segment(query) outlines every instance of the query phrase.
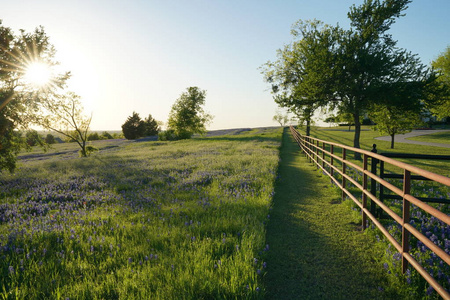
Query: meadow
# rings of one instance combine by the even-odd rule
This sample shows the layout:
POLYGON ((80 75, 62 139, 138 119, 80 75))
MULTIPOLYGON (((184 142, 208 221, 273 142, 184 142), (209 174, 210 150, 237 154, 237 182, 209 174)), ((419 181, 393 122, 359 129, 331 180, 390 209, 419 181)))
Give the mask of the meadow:
POLYGON ((87 158, 78 158, 75 145, 73 150, 57 145, 46 154, 35 152, 23 155, 15 174, 0 173, 0 294, 2 299, 178 299, 257 299, 265 296, 262 281, 267 266, 264 259, 269 247, 265 242, 265 225, 269 218, 278 164, 282 129, 258 129, 225 135, 171 142, 125 142, 103 141, 97 145, 100 151, 87 158))

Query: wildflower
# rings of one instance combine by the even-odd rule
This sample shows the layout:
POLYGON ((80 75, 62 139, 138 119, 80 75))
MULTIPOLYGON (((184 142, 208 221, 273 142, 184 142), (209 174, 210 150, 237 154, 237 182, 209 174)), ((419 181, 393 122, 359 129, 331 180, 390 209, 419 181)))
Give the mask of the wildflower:
POLYGON ((9 266, 9 270, 8 268, 9 272, 9 274, 14 274, 15 272, 15 271, 13 266, 9 266))

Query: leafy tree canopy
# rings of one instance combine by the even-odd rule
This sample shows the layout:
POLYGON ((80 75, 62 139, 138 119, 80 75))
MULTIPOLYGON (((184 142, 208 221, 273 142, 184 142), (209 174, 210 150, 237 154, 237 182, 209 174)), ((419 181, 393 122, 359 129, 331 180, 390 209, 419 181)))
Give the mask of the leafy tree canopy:
POLYGON ((206 133, 206 125, 209 124, 213 117, 204 111, 202 107, 205 104, 206 90, 201 90, 197 87, 189 87, 178 99, 173 105, 169 117, 168 124, 169 130, 173 131, 177 138, 182 139, 186 139, 191 138, 193 134, 197 133, 202 134, 206 133))
POLYGON ((432 66, 440 75, 437 80, 443 92, 440 96, 435 106, 431 110, 437 117, 441 118, 450 117, 450 45, 446 49, 437 59, 432 62, 432 66))
POLYGON ((144 122, 145 132, 145 136, 152 136, 157 135, 160 130, 159 123, 158 121, 153 118, 151 114, 149 114, 149 116, 142 122, 144 122))
POLYGON ((421 63, 417 56, 396 46, 397 42, 387 32, 395 21, 405 11, 410 0, 366 0, 361 6, 351 6, 348 16, 351 22, 351 28, 347 31, 338 26, 325 25, 319 21, 297 22, 293 28, 294 42, 278 52, 279 61, 266 63, 265 78, 269 83, 274 82, 273 87, 276 102, 287 107, 294 107, 308 113, 317 108, 332 110, 337 109, 341 112, 350 114, 353 118, 355 126, 354 147, 359 148, 361 125, 360 117, 378 105, 385 105, 420 110, 421 100, 428 100, 429 87, 437 78, 432 71, 421 63))
POLYGON ((145 135, 146 127, 145 123, 144 122, 140 117, 138 113, 134 112, 133 112, 131 116, 127 118, 126 122, 122 125, 122 131, 126 139, 136 139, 145 135))
POLYGON ((16 129, 26 129, 38 116, 43 114, 43 104, 54 99, 50 96, 65 86, 66 80, 70 77, 70 73, 58 74, 50 73, 47 81, 36 84, 29 81, 27 77, 29 69, 36 65, 43 66, 51 71, 53 67, 58 63, 54 61, 55 50, 41 26, 30 33, 20 30, 20 34, 15 35, 11 29, 3 26, 0 19, 0 171, 5 168, 12 172, 15 167, 16 157, 19 151, 26 146, 26 142, 15 134, 16 129))

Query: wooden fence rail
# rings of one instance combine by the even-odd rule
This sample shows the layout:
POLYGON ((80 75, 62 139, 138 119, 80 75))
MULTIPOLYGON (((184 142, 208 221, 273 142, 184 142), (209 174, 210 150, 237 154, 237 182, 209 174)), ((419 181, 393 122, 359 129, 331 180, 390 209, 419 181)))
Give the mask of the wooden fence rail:
POLYGON ((450 226, 450 216, 411 195, 411 176, 419 175, 429 180, 444 186, 450 187, 450 178, 421 169, 393 159, 371 152, 302 135, 291 125, 290 130, 297 143, 306 156, 332 180, 342 191, 342 199, 349 197, 361 210, 363 231, 368 225, 368 220, 372 221, 402 256, 402 271, 406 272, 408 264, 414 267, 423 278, 445 299, 450 300, 450 295, 410 253, 410 239, 411 235, 415 237, 438 256, 445 264, 450 265, 450 255, 414 227, 411 223, 411 203, 425 212, 450 226), (401 169, 403 174, 402 189, 376 175, 373 168, 368 168, 370 157, 372 162, 377 161, 401 169), (400 216, 378 198, 374 192, 374 184, 378 184, 391 191, 402 198, 402 215, 400 216), (394 238, 375 215, 373 210, 376 205, 402 227, 401 242, 394 238), (363 159, 361 165, 354 161, 347 159, 349 152, 360 153, 363 159), (362 175, 361 183, 348 174, 352 170, 362 175), (361 201, 354 194, 355 187, 360 194, 361 201), (371 202, 371 210, 368 206, 369 201, 371 202), (371 186, 369 189, 369 177, 371 186), (353 193, 348 189, 352 189, 353 193))

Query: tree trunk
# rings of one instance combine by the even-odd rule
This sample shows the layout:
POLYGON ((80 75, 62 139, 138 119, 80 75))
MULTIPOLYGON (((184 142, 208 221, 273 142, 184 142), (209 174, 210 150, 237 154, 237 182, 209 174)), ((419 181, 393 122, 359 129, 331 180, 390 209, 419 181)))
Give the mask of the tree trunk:
POLYGON ((394 149, 394 139, 395 133, 393 134, 391 134, 391 144, 390 148, 393 149, 394 149))
POLYGON ((86 142, 87 141, 83 140, 81 150, 81 156, 83 157, 87 157, 86 146, 86 142))
POLYGON ((307 119, 306 122, 306 136, 310 136, 310 126, 311 122, 310 119, 307 119))
MULTIPOLYGON (((361 126, 359 118, 359 113, 356 113, 352 116, 354 116, 355 128, 354 138, 353 145, 354 148, 360 148, 360 138, 361 126)), ((354 159, 357 160, 361 160, 361 154, 356 152, 354 154, 354 159)))

